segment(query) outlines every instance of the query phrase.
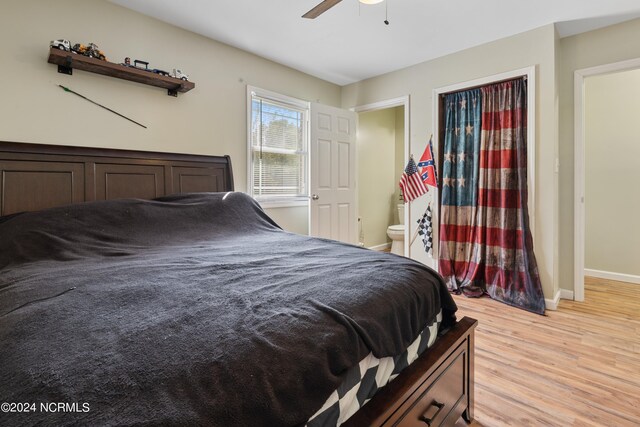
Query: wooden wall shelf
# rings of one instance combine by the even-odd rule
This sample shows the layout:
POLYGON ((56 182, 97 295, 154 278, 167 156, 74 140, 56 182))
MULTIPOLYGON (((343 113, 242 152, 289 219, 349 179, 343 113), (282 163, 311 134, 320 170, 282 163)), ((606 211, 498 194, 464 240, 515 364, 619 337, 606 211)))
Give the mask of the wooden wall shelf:
POLYGON ((183 93, 187 92, 195 87, 195 83, 188 81, 164 76, 152 72, 105 61, 70 52, 51 47, 47 62, 58 65, 58 72, 72 74, 72 69, 76 69, 109 76, 131 81, 167 89, 169 95, 176 96, 178 92, 183 93))

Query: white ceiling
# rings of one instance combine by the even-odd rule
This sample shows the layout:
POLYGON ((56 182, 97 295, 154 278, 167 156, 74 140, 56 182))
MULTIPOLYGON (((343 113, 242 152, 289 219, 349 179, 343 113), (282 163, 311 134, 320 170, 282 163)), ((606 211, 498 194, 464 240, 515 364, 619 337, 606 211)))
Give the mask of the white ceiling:
POLYGON ((640 0, 388 0, 377 5, 362 5, 356 0, 345 0, 315 20, 302 19, 302 15, 321 0, 109 0, 117 4, 247 51, 340 85, 351 83, 552 23, 557 23, 561 36, 571 35, 634 18, 640 17, 640 0), (390 25, 384 24, 386 6, 390 25))

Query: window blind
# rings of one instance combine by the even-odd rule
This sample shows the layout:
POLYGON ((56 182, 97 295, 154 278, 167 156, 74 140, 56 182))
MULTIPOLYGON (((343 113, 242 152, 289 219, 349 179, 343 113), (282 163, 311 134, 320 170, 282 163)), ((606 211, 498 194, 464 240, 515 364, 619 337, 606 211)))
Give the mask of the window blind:
POLYGON ((305 110, 254 95, 252 95, 251 130, 252 182, 254 197, 260 198, 271 197, 303 197, 307 195, 306 181, 307 171, 307 143, 305 121, 305 110))

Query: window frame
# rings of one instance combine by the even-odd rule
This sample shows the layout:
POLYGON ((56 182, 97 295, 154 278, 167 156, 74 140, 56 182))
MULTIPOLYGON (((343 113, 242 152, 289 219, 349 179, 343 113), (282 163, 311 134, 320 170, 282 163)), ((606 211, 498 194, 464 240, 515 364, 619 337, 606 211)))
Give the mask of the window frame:
POLYGON ((310 102, 284 95, 271 91, 253 86, 247 85, 247 138, 247 193, 253 197, 259 202, 261 206, 269 208, 303 206, 307 206, 309 198, 309 189, 310 175, 309 171, 310 163, 309 159, 310 151, 310 135, 309 130, 310 102), (253 184, 254 172, 252 138, 252 124, 253 102, 254 97, 262 98, 266 101, 270 101, 302 111, 302 128, 305 162, 305 168, 304 183, 306 194, 301 196, 280 196, 276 195, 264 196, 256 196, 254 193, 253 184))

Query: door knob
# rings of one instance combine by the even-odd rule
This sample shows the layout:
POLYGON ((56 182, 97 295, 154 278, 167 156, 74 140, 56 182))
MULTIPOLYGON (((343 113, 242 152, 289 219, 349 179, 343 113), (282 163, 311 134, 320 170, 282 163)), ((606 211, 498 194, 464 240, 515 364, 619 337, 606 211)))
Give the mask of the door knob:
POLYGON ((316 194, 314 194, 311 196, 312 200, 318 200, 319 198, 320 197, 316 194))

